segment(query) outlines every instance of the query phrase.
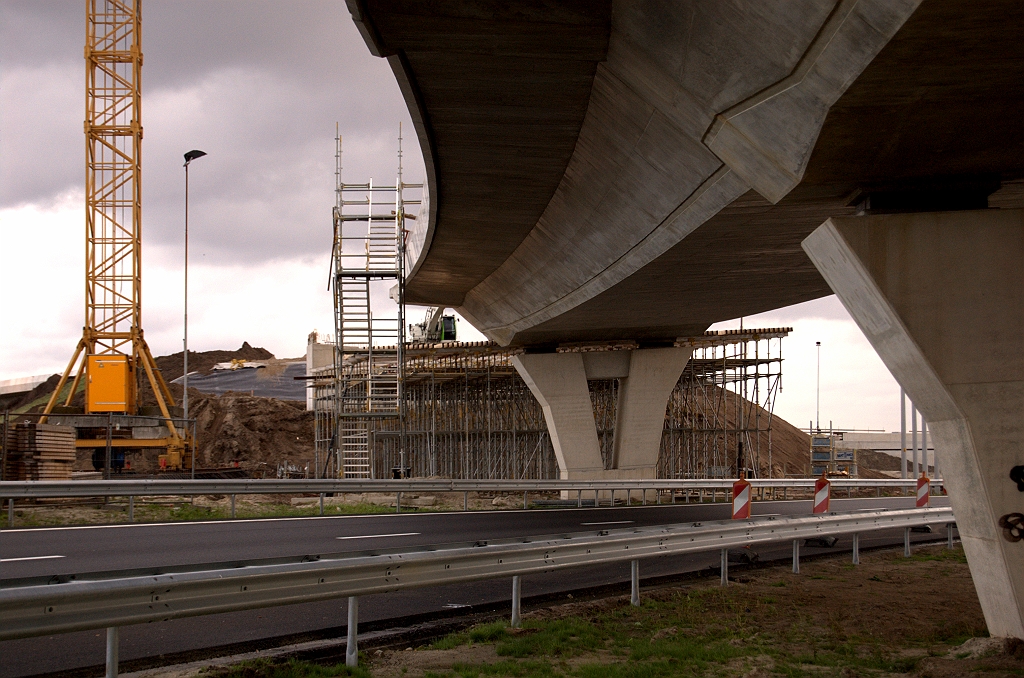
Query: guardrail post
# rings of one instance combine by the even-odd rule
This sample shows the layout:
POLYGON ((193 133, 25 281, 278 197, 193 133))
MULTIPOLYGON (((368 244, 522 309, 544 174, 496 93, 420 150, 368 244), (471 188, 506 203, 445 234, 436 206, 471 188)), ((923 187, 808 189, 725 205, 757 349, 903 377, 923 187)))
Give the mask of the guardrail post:
POLYGON ((728 548, 722 548, 720 554, 721 564, 720 562, 721 580, 720 584, 724 587, 728 585, 728 548))
POLYGON ((954 548, 954 541, 953 532, 954 524, 950 523, 951 524, 947 524, 947 548, 951 550, 954 548))
POLYGON ((661 492, 663 492, 659 489, 657 490, 656 491, 656 505, 660 505, 661 503, 661 492))
POLYGON ((854 532, 852 539, 852 565, 860 565, 859 554, 859 534, 854 532))
POLYGON ((615 494, 615 490, 613 489, 611 490, 610 491, 610 507, 614 509, 615 494))
POLYGON ((468 491, 464 491, 464 511, 468 511, 468 491))
POLYGON ((798 539, 793 540, 792 557, 792 571, 795 575, 800 573, 800 540, 798 539))
POLYGON ((355 668, 358 664, 358 647, 357 643, 358 625, 358 596, 349 596, 348 601, 347 640, 346 645, 346 666, 355 668))
POLYGON ((594 492, 594 506, 596 509, 599 505, 599 491, 595 489, 594 492))
POLYGON ((324 504, 325 494, 320 492, 319 497, 319 515, 324 516, 324 504))
POLYGON ((646 492, 646 488, 643 488, 642 493, 642 505, 645 506, 647 505, 646 492))
POLYGON ((512 577, 512 605, 511 628, 520 628, 521 624, 521 577, 517 575, 512 577))
POLYGON ((129 523, 134 523, 134 496, 129 496, 128 501, 128 519, 129 523))
POLYGON ((578 508, 582 508, 582 490, 578 490, 577 507, 578 508))
POLYGON ((14 499, 9 497, 8 502, 8 527, 13 529, 14 523, 14 499))
POLYGON ((788 496, 788 487, 783 487, 783 500, 787 500, 788 496))
POLYGON ((524 491, 524 497, 523 508, 525 511, 528 507, 528 491, 524 491))
MULTIPOLYGON (((231 498, 231 519, 236 519, 236 495, 232 493, 231 498)), ((322 513, 322 498, 321 500, 321 515, 322 513)))
POLYGON ((105 678, 117 678, 118 674, 119 652, 119 627, 108 627, 106 630, 106 660, 105 664, 106 668, 105 678))
POLYGON ((631 503, 631 489, 627 487, 627 495, 625 503, 626 507, 629 507, 631 503))
POLYGON ((911 545, 910 540, 911 528, 904 528, 904 557, 911 557, 911 545))
POLYGON ((640 607, 639 586, 639 560, 631 560, 631 605, 635 607, 640 607))
POLYGON ((400 501, 401 499, 401 492, 397 492, 399 493, 396 493, 396 513, 400 513, 401 507, 400 501))

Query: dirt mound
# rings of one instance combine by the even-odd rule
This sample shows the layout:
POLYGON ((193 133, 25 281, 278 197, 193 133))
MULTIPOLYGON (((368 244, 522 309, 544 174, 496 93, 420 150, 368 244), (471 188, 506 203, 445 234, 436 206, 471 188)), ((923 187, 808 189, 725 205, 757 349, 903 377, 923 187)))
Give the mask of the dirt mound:
POLYGON ((286 461, 301 467, 314 458, 314 415, 306 410, 303 403, 231 393, 215 396, 200 393, 190 389, 190 415, 197 419, 197 465, 201 467, 231 466, 236 460, 242 467, 258 473, 267 470, 269 475, 276 472, 277 463, 286 461))
MULTIPOLYGON (((274 354, 261 347, 253 347, 245 341, 238 350, 232 351, 219 350, 200 352, 189 351, 189 371, 206 374, 212 371, 213 367, 218 363, 234 360, 269 360, 275 358, 274 354)), ((156 357, 155 361, 165 380, 169 382, 183 375, 183 351, 171 355, 156 357)))
POLYGON ((810 436, 776 414, 772 419, 773 466, 776 467, 775 477, 783 476, 787 474, 802 474, 807 472, 809 464, 810 450, 810 436))
POLYGON ((857 459, 858 465, 878 471, 900 471, 900 459, 886 453, 873 450, 857 450, 857 459))
MULTIPOLYGON (((715 428, 719 426, 716 421, 717 417, 725 418, 725 428, 734 431, 740 428, 741 406, 737 401, 742 401, 742 418, 747 425, 753 427, 755 421, 759 421, 759 427, 765 427, 770 417, 771 425, 771 475, 776 478, 788 475, 804 475, 809 472, 810 436, 777 415, 770 415, 767 410, 750 401, 736 397, 736 393, 716 387, 717 393, 713 401, 721 403, 721 411, 698 415, 695 419, 697 428, 715 428)), ((751 433, 744 450, 745 462, 748 468, 754 467, 756 455, 761 477, 768 477, 768 465, 769 433, 763 430, 757 435, 751 433)), ((736 436, 732 433, 722 442, 726 457, 735 472, 736 448, 736 436)))

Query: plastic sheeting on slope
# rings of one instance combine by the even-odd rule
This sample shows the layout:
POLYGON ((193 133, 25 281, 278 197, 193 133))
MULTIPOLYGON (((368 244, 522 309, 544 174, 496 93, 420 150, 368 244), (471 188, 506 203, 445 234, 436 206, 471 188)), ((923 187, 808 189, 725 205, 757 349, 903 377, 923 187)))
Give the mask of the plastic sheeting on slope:
MULTIPOLYGON (((304 362, 292 362, 281 365, 272 363, 264 367, 247 367, 231 370, 216 370, 206 375, 195 373, 189 374, 188 386, 201 392, 220 395, 228 391, 246 393, 257 396, 304 402, 306 398, 306 381, 294 379, 306 375, 306 366, 304 362)), ((183 378, 179 377, 172 382, 181 384, 183 378)))

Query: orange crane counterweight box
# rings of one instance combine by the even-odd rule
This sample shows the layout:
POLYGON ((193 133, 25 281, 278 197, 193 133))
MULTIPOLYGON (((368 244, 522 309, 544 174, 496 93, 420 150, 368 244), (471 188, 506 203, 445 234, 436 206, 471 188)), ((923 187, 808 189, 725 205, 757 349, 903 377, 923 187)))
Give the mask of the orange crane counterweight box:
POLYGON ((90 355, 87 360, 86 413, 129 412, 133 405, 130 401, 132 371, 128 356, 112 354, 110 355, 90 355))

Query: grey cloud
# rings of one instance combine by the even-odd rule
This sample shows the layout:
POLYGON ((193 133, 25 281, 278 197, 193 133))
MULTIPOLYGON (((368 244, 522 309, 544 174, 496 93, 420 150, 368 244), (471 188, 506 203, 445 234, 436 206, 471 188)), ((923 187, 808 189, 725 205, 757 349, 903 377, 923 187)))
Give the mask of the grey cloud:
MULTIPOLYGON (((162 2, 143 6, 143 128, 143 208, 146 244, 173 247, 180 243, 183 193, 182 152, 197 147, 211 154, 192 165, 193 247, 207 255, 207 261, 254 261, 307 255, 329 249, 329 211, 333 203, 334 123, 339 119, 345 139, 345 176, 352 181, 373 177, 391 182, 395 171, 395 138, 399 121, 405 121, 407 181, 422 178, 422 163, 404 104, 386 62, 370 56, 341 2, 278 3, 162 2)), ((0 206, 46 202, 83 184, 84 142, 81 131, 84 79, 82 52, 84 16, 81 0, 70 2, 12 2, 0 6, 0 50, 5 88, 0 106, 0 206), (35 81, 36 87, 17 86, 35 81)))

